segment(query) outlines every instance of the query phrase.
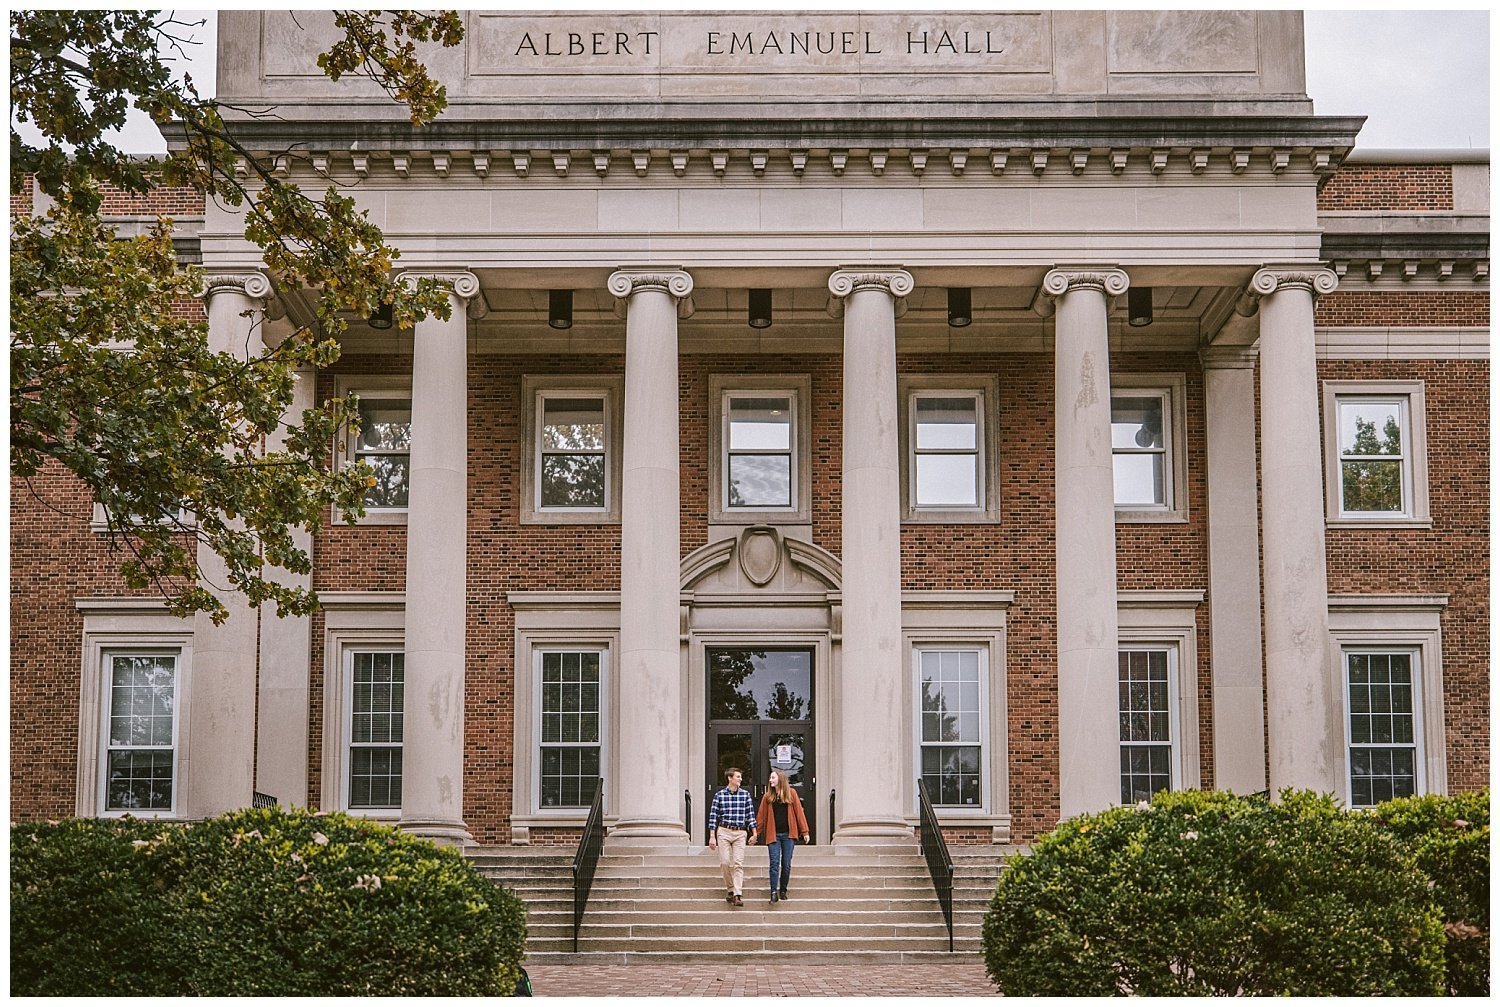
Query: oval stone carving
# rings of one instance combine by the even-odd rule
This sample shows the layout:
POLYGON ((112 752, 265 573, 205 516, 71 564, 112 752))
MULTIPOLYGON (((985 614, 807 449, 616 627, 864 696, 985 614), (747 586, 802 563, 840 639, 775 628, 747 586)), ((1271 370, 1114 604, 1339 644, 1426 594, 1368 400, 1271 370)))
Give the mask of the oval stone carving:
POLYGON ((737 551, 741 569, 747 579, 756 587, 763 587, 774 578, 780 567, 783 550, 778 532, 770 526, 753 526, 742 532, 737 551))

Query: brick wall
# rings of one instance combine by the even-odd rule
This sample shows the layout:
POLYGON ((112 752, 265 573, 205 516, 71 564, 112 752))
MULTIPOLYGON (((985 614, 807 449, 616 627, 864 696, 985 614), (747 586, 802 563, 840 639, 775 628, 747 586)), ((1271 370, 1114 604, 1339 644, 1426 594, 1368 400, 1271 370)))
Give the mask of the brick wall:
POLYGON ((12 217, 30 215, 33 211, 33 194, 32 189, 33 183, 32 178, 28 176, 19 192, 12 192, 10 199, 10 212, 12 217))
POLYGON ((181 215, 202 216, 205 211, 205 195, 195 188, 183 186, 176 187, 158 186, 144 193, 132 193, 107 185, 101 188, 101 216, 172 216, 181 215))
POLYGON ((1439 361, 1324 361, 1318 367, 1322 380, 1422 380, 1425 391, 1431 528, 1330 528, 1327 536, 1330 593, 1391 593, 1446 594, 1450 598, 1441 623, 1449 786, 1451 791, 1487 786, 1489 773, 1489 482, 1488 361, 1443 360, 1439 361))
POLYGON ((1315 324, 1319 326, 1488 326, 1490 293, 1487 289, 1457 288, 1436 291, 1335 291, 1319 298, 1315 310, 1315 324))
POLYGON ((1318 194, 1317 204, 1319 211, 1440 211, 1454 209, 1452 170, 1448 164, 1347 164, 1340 166, 1318 194))

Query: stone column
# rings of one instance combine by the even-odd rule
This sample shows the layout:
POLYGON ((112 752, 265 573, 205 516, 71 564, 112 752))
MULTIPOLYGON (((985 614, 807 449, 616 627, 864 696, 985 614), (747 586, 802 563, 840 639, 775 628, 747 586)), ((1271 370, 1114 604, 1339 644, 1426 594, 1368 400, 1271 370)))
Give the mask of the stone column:
POLYGON ((899 429, 895 337, 895 322, 900 301, 915 288, 912 276, 902 269, 838 269, 829 279, 830 293, 844 302, 842 515, 843 634, 840 703, 837 713, 840 778, 835 843, 912 842, 902 796, 912 770, 911 753, 902 743, 906 707, 901 614, 899 429))
POLYGON ((1041 293, 1055 302, 1055 479, 1060 818, 1101 810, 1119 802, 1118 609, 1107 313, 1110 298, 1125 293, 1129 283, 1125 272, 1111 268, 1056 269, 1045 275, 1041 293))
POLYGON ((463 819, 467 522, 467 305, 479 292, 479 282, 471 272, 403 272, 403 282, 433 277, 452 289, 452 310, 448 320, 431 317, 416 323, 413 353, 411 434, 405 601, 405 690, 401 829, 421 835, 457 843, 473 842, 463 819))
POLYGON ((680 644, 680 514, 679 463, 678 316, 693 288, 692 276, 681 270, 620 270, 608 277, 607 286, 626 316, 625 400, 622 468, 620 650, 613 697, 619 709, 618 763, 626 777, 605 782, 619 809, 611 841, 688 842, 682 819, 684 717, 680 644))
POLYGON ((1335 718, 1327 616, 1328 601, 1322 464, 1314 328, 1314 297, 1332 291, 1338 282, 1331 271, 1314 267, 1263 268, 1251 279, 1250 292, 1260 297, 1260 363, 1261 467, 1269 784, 1273 793, 1290 786, 1339 793, 1338 767, 1343 734, 1335 718))
MULTIPOLYGON (((260 646, 260 676, 257 717, 256 789, 277 799, 282 807, 307 806, 311 617, 302 616, 277 617, 272 605, 263 611, 260 646)), ((310 367, 296 371, 296 384, 286 420, 299 424, 303 411, 315 405, 317 372, 310 367)), ((308 589, 312 576, 278 569, 268 572, 279 582, 308 589)), ((296 546, 312 557, 313 537, 304 529, 294 529, 291 535, 296 546)), ((285 425, 267 436, 267 452, 284 450, 285 425)))
MULTIPOLYGON (((186 803, 184 817, 204 817, 250 806, 253 792, 256 731, 258 611, 247 604, 244 595, 230 588, 225 561, 205 545, 197 547, 200 579, 226 607, 229 617, 217 627, 204 613, 194 617, 193 664, 186 693, 189 705, 187 755, 184 768, 186 803)), ((248 360, 263 353, 264 310, 273 290, 267 278, 259 272, 207 276, 205 297, 208 317, 210 349, 248 360)))
POLYGON ((1259 541, 1255 430, 1254 353, 1243 350, 1203 350, 1207 453, 1207 506, 1214 752, 1214 787, 1241 793, 1254 793, 1266 790, 1259 541))

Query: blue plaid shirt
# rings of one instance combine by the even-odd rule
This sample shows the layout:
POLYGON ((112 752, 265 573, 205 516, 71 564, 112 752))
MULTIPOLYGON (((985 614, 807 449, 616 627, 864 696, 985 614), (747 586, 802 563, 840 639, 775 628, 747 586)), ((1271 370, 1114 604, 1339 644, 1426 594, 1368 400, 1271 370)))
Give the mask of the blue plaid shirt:
POLYGON ((708 831, 711 836, 717 827, 736 829, 752 830, 754 826, 754 812, 752 799, 747 789, 742 788, 732 791, 726 787, 715 794, 711 806, 708 819, 708 831))

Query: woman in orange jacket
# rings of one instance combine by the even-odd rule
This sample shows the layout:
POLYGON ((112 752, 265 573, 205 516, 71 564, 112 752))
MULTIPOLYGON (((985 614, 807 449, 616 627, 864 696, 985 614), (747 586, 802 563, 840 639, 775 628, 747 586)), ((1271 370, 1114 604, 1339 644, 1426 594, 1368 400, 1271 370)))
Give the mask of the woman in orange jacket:
POLYGON ((785 774, 773 769, 768 776, 767 785, 759 806, 757 817, 758 828, 768 848, 770 876, 770 902, 786 901, 795 836, 805 843, 810 840, 808 824, 798 794, 791 787, 785 774))

